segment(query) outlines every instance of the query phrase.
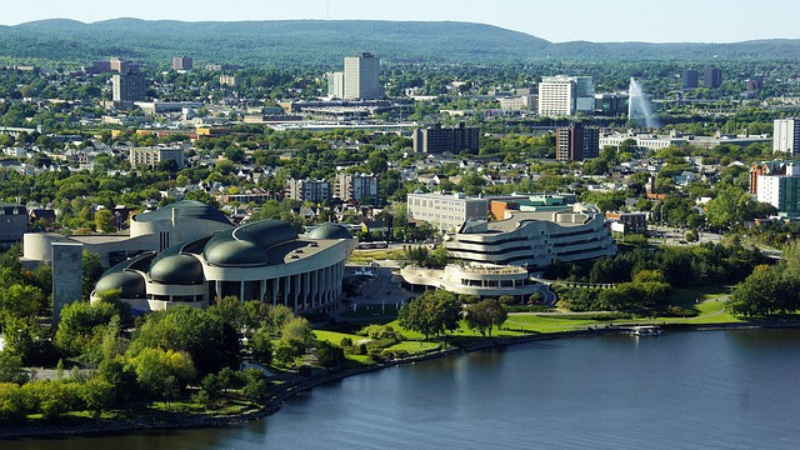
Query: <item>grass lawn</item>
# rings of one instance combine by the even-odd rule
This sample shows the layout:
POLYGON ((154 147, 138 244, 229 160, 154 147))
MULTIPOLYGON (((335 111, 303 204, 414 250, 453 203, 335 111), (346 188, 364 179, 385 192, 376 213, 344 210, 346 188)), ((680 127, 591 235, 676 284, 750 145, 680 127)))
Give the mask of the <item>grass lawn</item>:
POLYGON ((418 353, 422 353, 438 349, 441 345, 438 343, 427 341, 403 341, 399 343, 387 348, 387 350, 393 350, 391 351, 402 350, 406 351, 410 354, 418 353))
POLYGON ((546 316, 531 314, 517 314, 510 317, 504 324, 504 328, 529 331, 543 333, 549 333, 579 330, 590 326, 602 324, 608 324, 608 321, 601 321, 588 319, 558 317, 546 316))
POLYGON ((357 342, 365 338, 354 334, 349 334, 337 332, 322 330, 314 330, 314 334, 315 334, 318 340, 326 341, 337 346, 339 346, 343 338, 350 338, 353 342, 357 342))
POLYGON ((399 260, 405 258, 405 252, 401 249, 394 250, 384 249, 376 249, 374 250, 355 250, 348 259, 348 262, 356 264, 368 264, 377 260, 399 260))
POLYGON ((729 293, 730 289, 725 286, 716 286, 712 287, 707 287, 688 289, 676 289, 670 301, 674 305, 686 308, 691 307, 695 307, 697 301, 704 302, 710 300, 716 299, 729 293))

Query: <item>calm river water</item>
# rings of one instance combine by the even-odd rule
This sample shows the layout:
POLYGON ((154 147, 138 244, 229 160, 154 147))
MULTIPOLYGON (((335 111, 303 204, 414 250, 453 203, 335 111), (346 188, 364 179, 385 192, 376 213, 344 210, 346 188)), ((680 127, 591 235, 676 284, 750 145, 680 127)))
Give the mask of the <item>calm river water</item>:
POLYGON ((541 342, 425 362, 354 377, 295 397, 278 413, 266 419, 231 428, 177 431, 152 431, 120 436, 0 440, 0 450, 102 449, 193 450, 222 449, 540 449, 796 449, 800 443, 800 331, 793 330, 668 333, 660 337, 639 338, 620 336, 541 342))

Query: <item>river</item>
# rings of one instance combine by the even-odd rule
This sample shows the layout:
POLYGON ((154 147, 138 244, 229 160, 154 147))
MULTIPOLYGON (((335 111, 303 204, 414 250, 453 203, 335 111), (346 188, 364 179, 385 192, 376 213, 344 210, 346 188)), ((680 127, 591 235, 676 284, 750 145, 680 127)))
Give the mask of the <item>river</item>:
POLYGON ((672 333, 657 337, 639 338, 616 336, 539 342, 434 360, 353 377, 297 396, 272 417, 235 427, 214 429, 140 432, 117 436, 0 440, 1 450, 102 449, 195 450, 218 449, 497 449, 796 449, 800 440, 800 330, 754 330, 672 333))

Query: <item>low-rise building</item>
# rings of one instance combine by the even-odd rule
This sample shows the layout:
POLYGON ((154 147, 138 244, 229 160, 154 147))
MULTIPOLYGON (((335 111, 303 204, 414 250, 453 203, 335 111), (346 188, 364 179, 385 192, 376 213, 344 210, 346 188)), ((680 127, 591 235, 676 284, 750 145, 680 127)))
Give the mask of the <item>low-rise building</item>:
POLYGON ((162 161, 173 160, 177 163, 179 169, 185 167, 184 151, 183 147, 159 147, 132 147, 129 151, 130 164, 132 168, 143 167, 157 167, 162 161))
POLYGON ((338 172, 336 180, 336 197, 344 201, 360 201, 363 199, 370 199, 376 203, 379 197, 379 186, 378 175, 362 173, 354 173, 350 174, 343 172, 338 172))
POLYGON ((412 286, 423 286, 427 288, 441 289, 450 292, 462 295, 476 295, 482 297, 498 297, 504 295, 510 295, 521 299, 525 299, 539 290, 538 285, 531 280, 526 269, 516 266, 503 266, 491 264, 449 264, 443 269, 431 269, 414 266, 405 266, 399 271, 404 282, 412 286))
POLYGON ((326 180, 322 179, 317 180, 308 178, 304 179, 298 179, 290 178, 286 183, 285 197, 296 200, 318 202, 326 201, 330 200, 331 196, 330 182, 326 180))
POLYGON ((0 249, 7 249, 22 240, 28 226, 28 213, 25 205, 6 203, 0 203, 0 249))
POLYGON ((486 220, 488 212, 488 200, 481 197, 471 197, 461 193, 447 195, 439 193, 423 193, 419 191, 407 195, 407 213, 409 220, 422 221, 429 223, 442 232, 456 231, 468 220, 486 220))
POLYGON ((609 230, 606 226, 603 213, 591 205, 576 204, 560 210, 536 212, 514 212, 508 219, 496 221, 471 221, 466 223, 455 233, 446 235, 445 245, 453 259, 471 263, 483 263, 524 266, 530 268, 542 268, 548 266, 557 260, 567 262, 588 260, 615 255, 617 250, 609 230))
POLYGON ((264 220, 214 233, 168 247, 160 253, 148 252, 114 266, 99 279, 92 296, 95 301, 97 293, 111 289, 120 289, 122 301, 141 311, 165 310, 178 305, 200 308, 206 307, 217 298, 235 296, 244 301, 255 300, 270 304, 282 304, 297 312, 331 311, 337 308, 342 292, 345 261, 357 242, 345 228, 334 224, 326 224, 301 237, 290 223, 277 220, 264 220))

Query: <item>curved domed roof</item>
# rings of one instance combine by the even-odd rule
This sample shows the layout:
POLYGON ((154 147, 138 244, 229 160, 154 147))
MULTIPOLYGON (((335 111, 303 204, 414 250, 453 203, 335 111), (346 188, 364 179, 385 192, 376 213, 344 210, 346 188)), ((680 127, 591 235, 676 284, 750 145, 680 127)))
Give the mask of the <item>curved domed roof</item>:
POLYGON ((276 245, 297 239, 298 235, 296 230, 289 222, 278 220, 265 220, 243 225, 233 230, 232 237, 241 241, 249 241, 254 243, 265 249, 268 249, 276 245))
POLYGON ((159 283, 176 285, 201 284, 204 282, 203 269, 200 261, 192 256, 178 254, 156 259, 150 267, 150 278, 159 283))
POLYGON ((352 239, 353 237, 351 233, 347 229, 340 225, 327 223, 316 228, 309 234, 309 238, 315 240, 325 240, 348 239, 352 239))
POLYGON ((183 200, 165 206, 154 211, 135 215, 132 220, 139 222, 149 222, 167 220, 172 219, 172 210, 179 209, 179 218, 188 218, 199 219, 217 222, 229 225, 232 225, 226 216, 221 212, 215 208, 199 201, 187 200, 183 200))
POLYGON ((265 220, 241 226, 235 229, 222 231, 209 240, 204 249, 204 256, 207 262, 216 265, 226 266, 245 265, 266 265, 270 263, 269 250, 277 246, 297 240, 297 232, 290 223, 278 220, 265 220))
POLYGON ((109 273, 100 278, 95 287, 95 292, 101 292, 114 289, 118 289, 122 291, 121 298, 144 298, 146 294, 144 277, 136 272, 123 270, 109 273))
POLYGON ((268 262, 267 254, 263 248, 250 241, 239 241, 231 238, 216 240, 216 235, 207 245, 204 252, 205 259, 212 264, 221 266, 250 265, 266 265, 268 262))

